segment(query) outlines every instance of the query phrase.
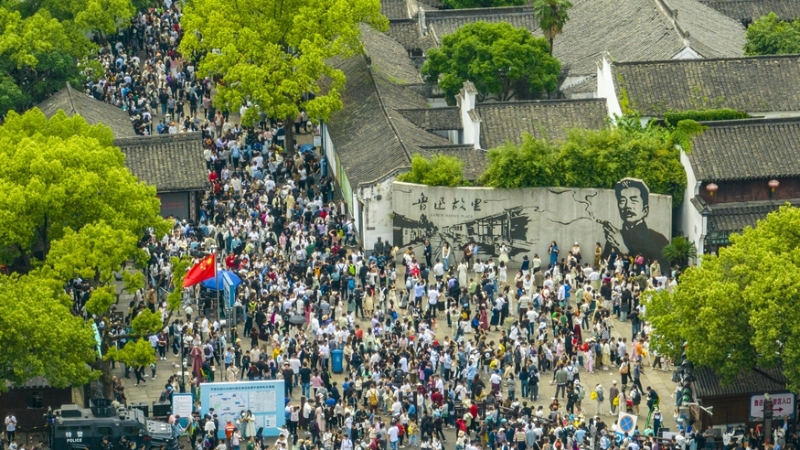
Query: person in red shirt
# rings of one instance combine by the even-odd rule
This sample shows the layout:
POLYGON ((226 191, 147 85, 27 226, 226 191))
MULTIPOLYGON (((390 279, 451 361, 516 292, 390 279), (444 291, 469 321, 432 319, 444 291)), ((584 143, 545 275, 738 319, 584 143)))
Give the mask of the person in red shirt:
POLYGON ((431 395, 431 399, 433 403, 440 407, 442 406, 443 402, 443 395, 437 390, 439 389, 434 389, 432 394, 431 395))
POLYGON ((212 170, 210 170, 208 176, 209 182, 213 183, 213 182, 219 178, 219 176, 216 171, 212 170))

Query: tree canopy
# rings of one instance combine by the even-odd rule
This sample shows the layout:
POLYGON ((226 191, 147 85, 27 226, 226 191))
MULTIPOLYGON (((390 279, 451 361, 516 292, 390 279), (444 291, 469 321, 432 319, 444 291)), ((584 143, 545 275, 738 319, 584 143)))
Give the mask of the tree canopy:
POLYGON ((296 0, 287 2, 276 0, 229 1, 223 0, 196 0, 185 4, 181 23, 186 32, 179 47, 187 56, 200 58, 198 75, 220 78, 214 103, 220 107, 237 108, 247 100, 257 108, 249 108, 242 123, 253 124, 261 111, 276 119, 295 118, 302 107, 312 120, 327 118, 343 106, 339 96, 346 80, 343 72, 330 63, 333 57, 350 57, 361 51, 361 23, 367 23, 380 30, 388 28, 388 21, 380 13, 380 0, 296 0), (328 92, 323 93, 321 82, 328 79, 328 92))
POLYGON ((533 6, 535 15, 539 22, 539 26, 542 30, 549 43, 549 49, 550 55, 552 55, 554 38, 558 35, 562 33, 564 26, 569 19, 568 11, 574 5, 568 0, 535 0, 533 6))
POLYGON ((446 8, 456 9, 475 8, 495 7, 516 6, 525 4, 526 0, 442 0, 446 8))
POLYGON ((22 115, 11 112, 0 130, 0 155, 5 163, 0 166, 0 188, 5 193, 0 198, 0 259, 7 264, 14 263, 15 270, 24 273, 34 267, 33 259, 44 260, 53 241, 63 237, 68 230, 76 231, 91 223, 104 221, 116 229, 123 230, 138 237, 145 229, 159 224, 160 204, 154 188, 138 180, 125 166, 123 153, 113 145, 113 137, 110 129, 101 125, 89 125, 80 116, 68 117, 61 111, 48 120, 40 110, 35 108, 22 115))
MULTIPOLYGON (((36 275, 0 275, 0 284, 4 297, 0 305, 0 340, 3 344, 3 350, 0 354, 0 377, 14 384, 21 384, 36 376, 44 376, 52 386, 63 387, 72 384, 81 385, 97 377, 86 364, 97 357, 96 345, 91 328, 82 318, 73 315, 70 310, 71 300, 64 292, 62 284, 49 278, 36 275)), ((5 383, 0 383, 0 393, 8 388, 5 383)))
POLYGON ((85 62, 97 47, 87 36, 93 35, 98 36, 113 32, 133 16, 134 10, 130 0, 47 0, 43 1, 25 0, 14 0, 0 3, 0 116, 11 110, 21 112, 65 86, 68 81, 81 83, 81 61, 85 62))
MULTIPOLYGON (((154 359, 152 347, 149 356, 137 350, 139 344, 117 350, 117 342, 124 337, 112 335, 113 323, 111 318, 122 292, 144 288, 143 273, 122 270, 129 260, 141 266, 147 259, 138 244, 149 228, 160 236, 168 230, 168 223, 159 217, 160 205, 155 189, 137 180, 124 165, 124 155, 113 143, 112 131, 103 125, 88 125, 81 116, 68 117, 61 111, 49 120, 36 108, 21 115, 11 112, 0 130, 0 157, 5 162, 0 169, 0 187, 5 193, 0 200, 0 255, 16 275, 0 277, 0 283, 8 300, 0 304, 0 339, 4 342, 28 342, 2 354, 0 365, 6 378, 18 384, 34 376, 45 376, 53 386, 79 385, 99 376, 108 395, 112 394, 110 359, 145 364, 154 359), (91 297, 84 308, 96 321, 101 343, 95 341, 92 319, 86 322, 71 309, 72 300, 64 294, 64 285, 79 277, 92 285, 91 297), (122 290, 117 285, 114 273, 122 273, 122 290)), ((132 330, 125 338, 135 341, 164 328, 160 314, 147 310, 132 319, 132 330)), ((175 310, 181 297, 169 296, 167 309, 175 310)))
POLYGON ((692 134, 699 132, 702 128, 695 122, 688 120, 680 122, 674 130, 650 124, 641 127, 637 117, 619 119, 617 127, 595 130, 576 129, 571 131, 564 142, 556 142, 545 139, 538 139, 526 134, 521 145, 508 144, 488 151, 489 166, 479 181, 484 185, 501 188, 514 188, 544 186, 556 186, 586 188, 612 188, 621 178, 632 177, 644 179, 652 193, 672 195, 674 206, 681 203, 687 182, 685 172, 680 162, 680 150, 675 147, 678 142, 688 151, 688 141, 692 134))
POLYGON ((800 53, 800 20, 796 20, 792 22, 784 21, 780 21, 776 13, 772 12, 767 15, 759 18, 749 25, 746 31, 746 42, 744 49, 746 55, 769 55, 792 54, 800 53))
POLYGON ((514 27, 507 23, 496 23, 477 22, 460 27, 456 32, 444 37, 440 48, 430 50, 426 61, 420 71, 429 82, 437 82, 448 98, 452 100, 462 87, 465 81, 471 81, 475 86, 481 99, 492 97, 502 101, 509 100, 516 94, 527 92, 535 96, 554 91, 557 87, 561 66, 560 62, 549 54, 549 47, 546 39, 534 37, 527 29, 514 27))
POLYGON ((433 186, 442 186, 455 187, 469 184, 464 177, 462 161, 455 157, 444 155, 435 155, 429 159, 415 153, 412 157, 411 171, 397 176, 398 181, 428 185, 433 186))
POLYGON ((754 228, 747 227, 741 235, 730 235, 731 246, 719 249, 719 256, 703 255, 702 266, 686 269, 674 293, 660 291, 647 300, 647 318, 654 326, 654 347, 664 354, 677 355, 683 343, 687 343, 687 357, 697 366, 707 366, 728 381, 744 370, 773 367, 780 364, 789 382, 788 389, 796 392, 800 387, 800 347, 793 344, 800 340, 800 251, 800 209, 786 205, 770 214, 754 228))

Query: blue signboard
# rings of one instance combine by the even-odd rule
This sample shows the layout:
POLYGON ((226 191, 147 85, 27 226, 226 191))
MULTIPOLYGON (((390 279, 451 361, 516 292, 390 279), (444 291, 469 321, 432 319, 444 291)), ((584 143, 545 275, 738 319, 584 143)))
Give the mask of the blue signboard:
POLYGON ((212 407, 219 420, 218 438, 225 438, 224 428, 228 421, 239 427, 238 420, 242 412, 250 410, 255 418, 255 429, 264 428, 263 436, 279 436, 281 427, 285 424, 285 417, 284 413, 285 405, 284 395, 285 389, 283 380, 273 380, 269 381, 254 381, 232 382, 206 383, 201 384, 201 414, 206 415, 212 407))
POLYGON ((229 307, 233 307, 235 301, 236 295, 236 286, 230 276, 227 272, 223 272, 222 274, 224 290, 224 295, 229 307))

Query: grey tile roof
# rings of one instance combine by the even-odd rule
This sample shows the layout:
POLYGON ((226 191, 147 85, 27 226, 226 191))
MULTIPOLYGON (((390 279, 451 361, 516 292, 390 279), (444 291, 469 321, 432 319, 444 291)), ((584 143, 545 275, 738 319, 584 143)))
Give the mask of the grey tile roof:
POLYGON ((785 55, 722 59, 696 60, 679 60, 652 62, 614 63, 613 72, 617 95, 621 97, 623 88, 632 108, 647 116, 658 116, 667 111, 725 107, 753 113, 776 111, 800 111, 800 105, 800 59, 800 55, 785 55))
POLYGON ((755 370, 749 370, 745 369, 728 384, 723 384, 716 374, 704 366, 695 370, 696 380, 693 384, 695 396, 704 399, 710 397, 733 396, 770 393, 785 391, 787 380, 780 367, 758 370, 767 374, 766 376, 755 370))
POLYGON ((65 88, 57 92, 36 106, 49 118, 56 114, 58 110, 63 110, 69 117, 77 114, 84 118, 89 124, 102 124, 108 126, 112 131, 115 138, 129 137, 136 136, 130 117, 125 111, 112 105, 99 101, 84 93, 74 89, 68 84, 65 88))
POLYGON ((740 23, 693 0, 574 0, 570 15, 561 35, 556 37, 554 44, 554 54, 569 70, 570 75, 588 75, 596 73, 596 63, 604 52, 609 52, 614 61, 650 61, 671 59, 688 45, 706 58, 743 56, 744 28, 740 23), (674 19, 668 11, 678 11, 674 19), (663 2, 668 3, 668 8, 663 8, 663 2))
POLYGON ((447 107, 445 108, 405 109, 398 110, 403 116, 419 127, 428 130, 459 130, 463 129, 460 114, 460 109, 457 107, 447 107))
POLYGON ((487 151, 474 149, 472 145, 450 145, 452 146, 430 147, 423 148, 424 156, 429 157, 436 155, 443 155, 455 157, 462 161, 465 179, 472 181, 477 180, 485 171, 488 165, 487 151))
POLYGON ((525 28, 532 31, 537 28, 537 23, 533 15, 533 9, 529 6, 515 6, 511 7, 479 8, 453 10, 427 11, 425 15, 425 22, 428 28, 429 34, 433 34, 437 44, 441 44, 441 39, 446 35, 454 33, 459 28, 464 25, 480 21, 492 23, 506 22, 516 27, 525 28))
POLYGON ((756 19, 771 12, 775 12, 781 20, 792 20, 800 18, 800 0, 699 0, 704 4, 734 19, 747 23, 751 22, 756 19))
POLYGON ((688 157, 698 181, 709 181, 756 179, 779 177, 791 177, 800 175, 800 159, 798 155, 797 145, 800 140, 800 118, 790 119, 752 119, 703 123, 709 127, 699 135, 694 138, 691 152, 688 157))
POLYGON ((764 219, 770 213, 777 210, 788 202, 795 206, 800 206, 800 199, 792 200, 775 200, 727 203, 723 203, 708 205, 708 232, 740 232, 747 227, 755 227, 758 221, 764 219))
POLYGON ((202 133, 198 132, 121 138, 115 140, 115 145, 119 146, 126 157, 125 162, 129 170, 141 180, 156 187, 158 192, 165 192, 203 190, 207 186, 206 170, 203 158, 202 133))
POLYGON ((450 145, 448 140, 417 127, 395 109, 415 109, 428 107, 425 97, 405 86, 392 73, 408 77, 409 58, 400 44, 388 37, 370 28, 366 28, 361 31, 366 54, 334 62, 335 66, 344 72, 347 82, 342 94, 343 108, 332 116, 328 122, 328 128, 334 147, 351 185, 355 186, 380 180, 410 166, 410 156, 415 153, 423 154, 420 145, 450 145))
POLYGON ((415 51, 425 53, 431 48, 436 47, 436 43, 433 39, 433 34, 429 33, 427 36, 422 36, 419 30, 419 22, 415 19, 409 19, 405 20, 390 20, 387 34, 398 42, 408 51, 415 51))
POLYGON ((379 32, 363 23, 361 36, 365 51, 375 71, 394 83, 403 84, 421 83, 423 80, 419 72, 408 56, 408 52, 396 41, 389 35, 379 32))
POLYGON ((522 135, 525 131, 537 138, 547 138, 553 140, 563 140, 571 128, 580 128, 599 129, 605 126, 607 114, 605 99, 587 99, 581 100, 531 101, 479 104, 476 108, 481 120, 481 148, 490 149, 511 142, 517 144, 522 143, 522 135))
POLYGON ((419 3, 430 6, 434 8, 441 9, 445 6, 442 0, 419 0, 419 3))
POLYGON ((381 6, 381 13, 390 20, 395 19, 406 19, 410 17, 408 9, 408 4, 406 0, 380 0, 381 6))

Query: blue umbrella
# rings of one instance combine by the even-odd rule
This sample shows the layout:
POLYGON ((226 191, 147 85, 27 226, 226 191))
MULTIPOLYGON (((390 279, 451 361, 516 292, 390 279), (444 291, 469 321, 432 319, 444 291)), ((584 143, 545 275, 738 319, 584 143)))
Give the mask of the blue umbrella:
POLYGON ((299 151, 302 153, 308 152, 312 152, 314 149, 314 145, 312 144, 304 144, 300 147, 299 151))
POLYGON ((203 281, 201 284, 208 289, 213 290, 224 290, 223 274, 227 274, 232 282, 234 287, 236 287, 242 283, 242 281, 239 276, 235 273, 231 271, 218 271, 215 279, 213 277, 203 281))

